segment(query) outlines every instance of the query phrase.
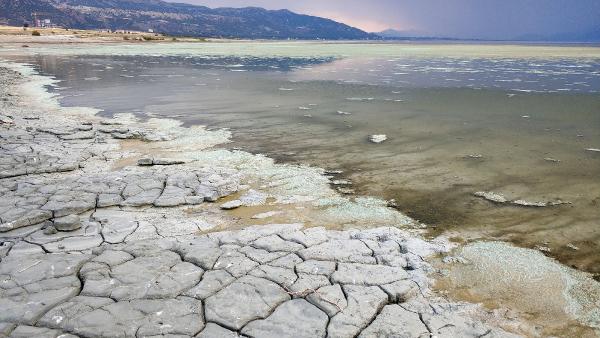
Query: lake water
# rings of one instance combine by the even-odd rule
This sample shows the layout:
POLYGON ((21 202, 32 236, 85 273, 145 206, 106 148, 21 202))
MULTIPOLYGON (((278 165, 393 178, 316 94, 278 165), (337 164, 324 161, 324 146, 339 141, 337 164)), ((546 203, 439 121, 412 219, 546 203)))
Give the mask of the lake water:
POLYGON ((43 46, 28 49, 26 57, 18 46, 3 53, 21 55, 12 59, 28 62, 61 81, 57 90, 64 105, 90 106, 102 109, 105 115, 130 111, 142 116, 165 116, 180 119, 189 125, 200 124, 233 130, 233 146, 252 152, 264 153, 282 161, 307 164, 344 171, 338 178, 352 181, 356 195, 372 195, 395 200, 398 209, 427 225, 432 236, 445 233, 459 241, 492 237, 536 249, 579 269, 600 275, 600 153, 589 149, 600 149, 600 48, 584 46, 452 45, 418 44, 268 43, 239 43, 43 46), (541 208, 498 205, 472 195, 479 190, 501 193, 511 200, 545 201, 563 200, 571 204, 541 208), (388 140, 380 145, 369 142, 368 135, 386 133, 388 140))

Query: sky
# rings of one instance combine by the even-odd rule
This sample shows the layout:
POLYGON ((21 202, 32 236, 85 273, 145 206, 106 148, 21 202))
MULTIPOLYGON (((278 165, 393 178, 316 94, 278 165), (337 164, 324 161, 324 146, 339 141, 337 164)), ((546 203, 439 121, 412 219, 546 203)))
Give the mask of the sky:
POLYGON ((300 13, 326 17, 372 32, 376 32, 391 28, 411 33, 416 36, 428 36, 489 39, 512 39, 530 36, 544 37, 579 36, 593 31, 600 38, 600 0, 168 0, 174 2, 183 2, 214 7, 237 7, 256 6, 271 9, 287 9, 300 13))

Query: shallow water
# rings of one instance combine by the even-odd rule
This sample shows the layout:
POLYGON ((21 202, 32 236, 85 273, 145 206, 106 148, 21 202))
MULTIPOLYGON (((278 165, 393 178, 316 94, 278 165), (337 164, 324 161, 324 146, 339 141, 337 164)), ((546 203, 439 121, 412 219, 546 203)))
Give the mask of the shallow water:
POLYGON ((500 238, 523 246, 542 248, 545 252, 578 269, 600 274, 600 153, 584 149, 600 147, 600 49, 588 47, 520 46, 269 43, 229 43, 221 44, 196 44, 52 47, 32 48, 15 59, 33 63, 44 73, 58 77, 62 104, 100 107, 106 115, 131 111, 143 116, 171 116, 191 124, 231 128, 234 133, 234 146, 287 161, 345 170, 339 178, 350 179, 357 194, 395 199, 398 209, 428 225, 432 236, 444 232, 463 239, 500 238), (472 196, 475 191, 496 191, 512 199, 539 201, 565 200, 573 204, 544 208, 528 208, 496 205, 472 196), (370 134, 387 134, 388 140, 380 145, 367 141, 370 134))

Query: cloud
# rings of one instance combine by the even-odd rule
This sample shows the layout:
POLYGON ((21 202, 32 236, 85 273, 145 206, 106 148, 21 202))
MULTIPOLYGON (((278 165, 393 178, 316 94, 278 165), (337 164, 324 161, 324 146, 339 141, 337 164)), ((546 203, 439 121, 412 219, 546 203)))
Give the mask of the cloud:
POLYGON ((257 6, 272 9, 286 8, 301 13, 327 17, 370 31, 378 31, 388 28, 420 31, 430 35, 454 37, 494 39, 511 39, 523 36, 555 36, 576 35, 600 29, 600 0, 410 0, 234 0, 176 0, 213 7, 234 7, 257 6))

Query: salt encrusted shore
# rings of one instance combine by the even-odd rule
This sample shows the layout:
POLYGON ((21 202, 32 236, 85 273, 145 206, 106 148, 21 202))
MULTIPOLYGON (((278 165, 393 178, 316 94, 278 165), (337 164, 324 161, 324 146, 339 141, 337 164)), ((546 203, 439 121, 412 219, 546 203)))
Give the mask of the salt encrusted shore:
POLYGON ((496 326, 502 320, 476 305, 449 301, 432 293, 428 274, 434 270, 424 258, 448 251, 448 244, 421 240, 418 235, 418 223, 386 206, 386 202, 367 198, 351 199, 337 195, 321 169, 277 164, 263 156, 211 148, 228 140, 230 132, 181 127, 177 122, 168 120, 139 121, 126 114, 110 120, 97 117, 91 110, 60 107, 42 87, 53 82, 22 65, 2 64, 0 74, 0 336, 21 337, 353 337, 515 337, 496 326), (267 207, 283 206, 292 211, 286 224, 262 224, 235 230, 236 216, 223 208, 248 208, 259 205, 264 207, 256 219, 273 217, 267 207), (122 140, 134 142, 135 146, 123 147, 122 140), (328 230, 332 225, 347 230, 328 230))

